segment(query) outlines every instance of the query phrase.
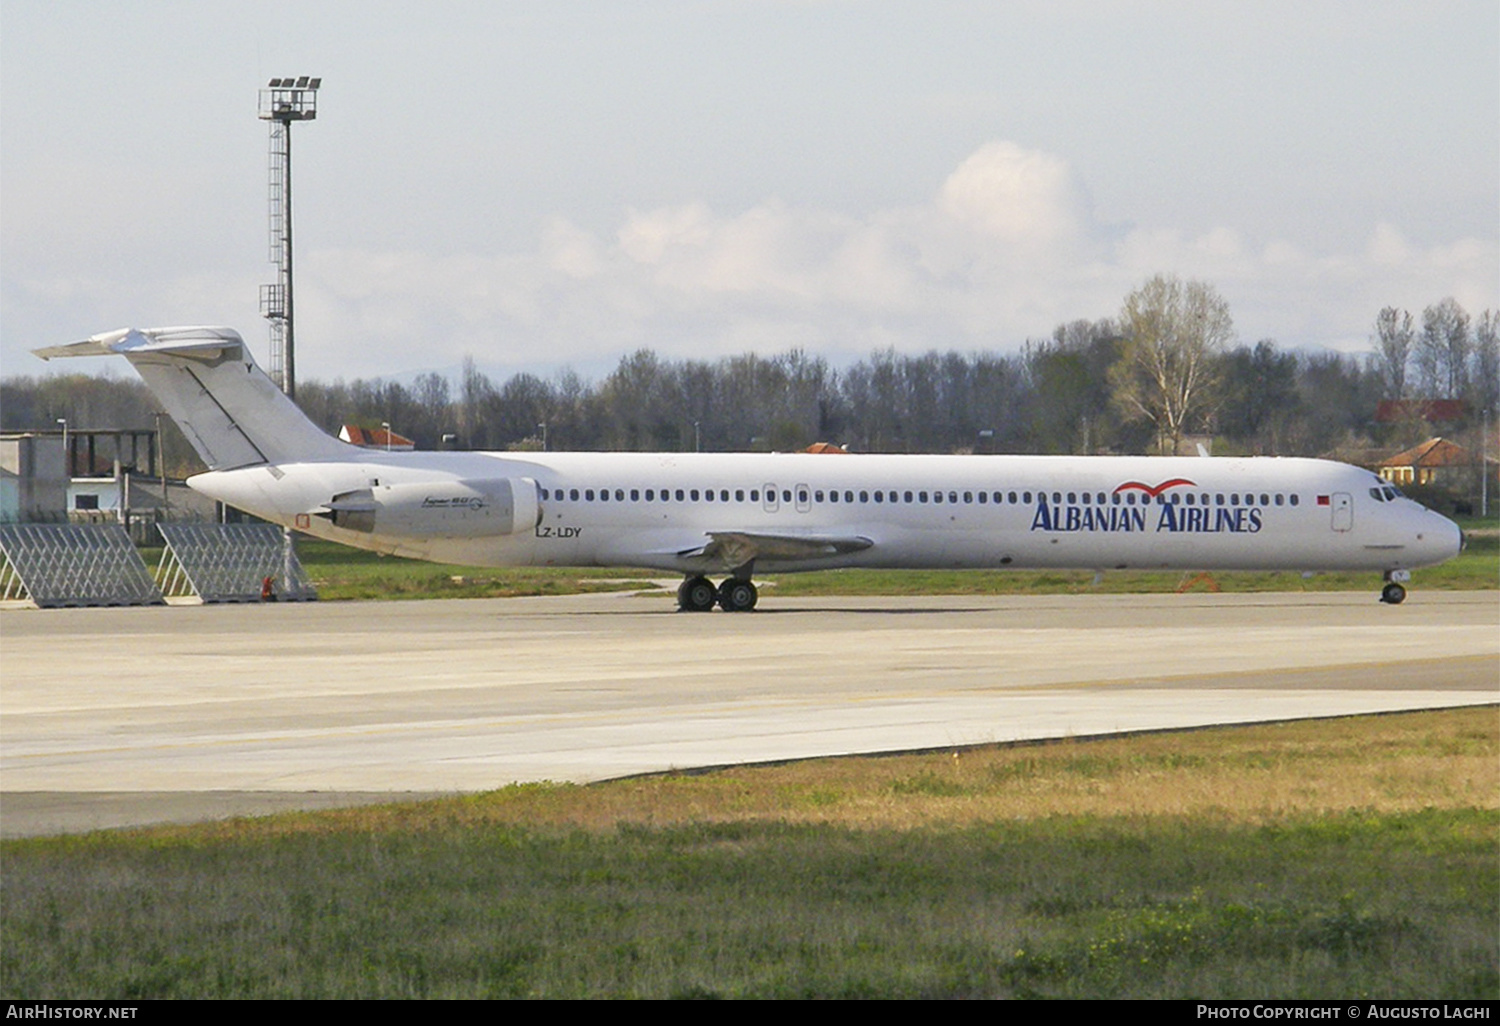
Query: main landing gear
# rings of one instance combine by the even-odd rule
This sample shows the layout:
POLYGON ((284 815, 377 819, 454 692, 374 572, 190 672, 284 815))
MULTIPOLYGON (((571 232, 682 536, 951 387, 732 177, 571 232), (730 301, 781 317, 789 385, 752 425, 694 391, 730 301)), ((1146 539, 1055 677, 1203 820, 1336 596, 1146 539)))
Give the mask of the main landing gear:
POLYGON ((686 578, 679 587, 677 595, 679 610, 690 612, 709 612, 716 605, 729 612, 748 612, 754 608, 758 600, 758 589, 749 579, 729 578, 717 587, 707 578, 700 575, 686 578))
POLYGON ((1381 592, 1380 602, 1393 605, 1402 603, 1405 599, 1407 593, 1403 583, 1409 579, 1409 571, 1398 570, 1394 571, 1388 571, 1384 574, 1386 582, 1381 592))

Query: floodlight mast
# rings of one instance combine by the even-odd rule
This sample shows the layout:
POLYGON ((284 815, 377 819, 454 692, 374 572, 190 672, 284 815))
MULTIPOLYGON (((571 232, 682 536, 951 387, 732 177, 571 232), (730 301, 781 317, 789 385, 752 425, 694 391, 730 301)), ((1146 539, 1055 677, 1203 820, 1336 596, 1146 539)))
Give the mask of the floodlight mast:
POLYGON ((277 282, 261 287, 261 313, 271 324, 270 374, 288 397, 295 399, 291 141, 290 126, 293 121, 309 121, 316 118, 317 92, 321 85, 321 77, 271 78, 267 87, 260 90, 258 117, 270 123, 269 190, 270 260, 277 268, 277 282))

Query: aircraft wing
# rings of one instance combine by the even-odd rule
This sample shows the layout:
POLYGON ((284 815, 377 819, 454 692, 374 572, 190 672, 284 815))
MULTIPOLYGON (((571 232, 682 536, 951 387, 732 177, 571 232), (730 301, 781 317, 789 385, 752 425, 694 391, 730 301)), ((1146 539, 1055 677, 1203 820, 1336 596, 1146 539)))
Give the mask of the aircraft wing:
POLYGON ((870 538, 852 535, 818 534, 781 534, 735 531, 707 532, 708 540, 705 544, 676 551, 678 557, 732 570, 756 561, 763 563, 795 563, 829 558, 870 548, 874 544, 870 538))

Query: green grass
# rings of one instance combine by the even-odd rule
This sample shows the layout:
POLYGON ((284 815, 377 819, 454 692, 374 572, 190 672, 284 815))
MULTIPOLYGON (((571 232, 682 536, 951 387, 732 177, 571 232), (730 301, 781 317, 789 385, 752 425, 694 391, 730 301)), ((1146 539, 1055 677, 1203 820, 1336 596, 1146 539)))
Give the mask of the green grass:
MULTIPOLYGON (((1276 592, 1379 591, 1379 576, 1372 573, 1328 573, 1305 578, 1298 573, 1224 572, 1207 575, 1184 573, 1109 572, 1095 585, 1092 571, 993 571, 971 570, 927 571, 840 570, 763 576, 776 583, 766 594, 793 596, 823 595, 1165 593, 1179 591, 1276 592)), ((298 542, 298 555, 324 600, 507 597, 645 589, 651 580, 673 576, 667 572, 624 568, 476 568, 387 557, 326 542, 304 539, 298 542)), ((1500 533, 1472 536, 1467 551, 1445 565, 1414 572, 1414 590, 1468 590, 1500 588, 1500 533)))
POLYGON ((1487 708, 882 758, 831 760, 574 786, 538 784, 436 802, 3 843, 0 991, 6 998, 79 997, 1279 997, 1500 998, 1500 834, 1500 717, 1487 708))

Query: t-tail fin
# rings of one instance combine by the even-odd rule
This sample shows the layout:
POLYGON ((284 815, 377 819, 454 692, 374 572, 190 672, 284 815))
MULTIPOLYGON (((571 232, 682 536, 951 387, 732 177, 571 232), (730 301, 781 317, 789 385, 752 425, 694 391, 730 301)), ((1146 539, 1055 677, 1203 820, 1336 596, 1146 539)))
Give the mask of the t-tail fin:
POLYGON ((260 464, 346 457, 351 447, 325 434, 260 370, 238 332, 225 327, 180 327, 149 329, 125 329, 99 334, 80 342, 33 351, 42 358, 120 354, 127 358, 212 471, 260 464))

